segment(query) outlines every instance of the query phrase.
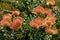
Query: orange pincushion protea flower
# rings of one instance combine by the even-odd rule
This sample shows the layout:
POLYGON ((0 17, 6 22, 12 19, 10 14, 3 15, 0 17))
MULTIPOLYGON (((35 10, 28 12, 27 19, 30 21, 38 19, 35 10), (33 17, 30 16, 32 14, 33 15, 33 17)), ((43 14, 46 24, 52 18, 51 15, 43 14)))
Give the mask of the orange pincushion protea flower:
POLYGON ((32 10, 32 13, 37 14, 37 13, 41 13, 44 14, 45 12, 44 13, 44 8, 40 6, 38 6, 32 10))
POLYGON ((44 23, 41 25, 46 27, 49 26, 50 26, 54 24, 56 20, 54 15, 49 15, 51 16, 47 16, 44 20, 44 23))
POLYGON ((17 16, 21 13, 18 11, 12 11, 12 14, 4 14, 4 15, 1 21, 0 20, 0 25, 4 26, 8 26, 10 28, 14 30, 17 30, 20 26, 21 28, 22 22, 23 24, 23 19, 20 17, 17 16), (11 19, 13 15, 14 16, 16 17, 13 21, 12 23, 11 19))
POLYGON ((0 20, 0 25, 5 26, 11 26, 12 22, 11 21, 12 15, 10 14, 7 14, 3 15, 3 17, 1 21, 0 20))
POLYGON ((10 14, 6 14, 3 16, 3 20, 4 19, 10 20, 12 17, 12 15, 10 14))
POLYGON ((0 25, 5 26, 11 26, 12 22, 9 20, 3 19, 2 21, 1 19, 0 25))
POLYGON ((46 8, 45 9, 45 14, 47 15, 51 15, 52 11, 50 9, 46 8))
POLYGON ((57 29, 47 28, 46 27, 45 31, 50 34, 58 34, 58 30, 57 29))
POLYGON ((11 29, 16 30, 20 27, 21 27, 22 23, 23 23, 23 19, 20 17, 16 17, 13 21, 12 26, 11 24, 11 29))
POLYGON ((42 6, 38 6, 32 10, 32 13, 37 14, 44 14, 49 15, 53 12, 51 10, 47 8, 43 8, 42 6))
POLYGON ((31 21, 30 22, 30 26, 34 28, 40 28, 43 22, 43 19, 38 17, 39 18, 34 19, 31 21))
POLYGON ((18 11, 12 11, 12 15, 17 16, 21 13, 18 11))
POLYGON ((55 4, 55 0, 46 0, 46 4, 49 5, 54 5, 55 4))

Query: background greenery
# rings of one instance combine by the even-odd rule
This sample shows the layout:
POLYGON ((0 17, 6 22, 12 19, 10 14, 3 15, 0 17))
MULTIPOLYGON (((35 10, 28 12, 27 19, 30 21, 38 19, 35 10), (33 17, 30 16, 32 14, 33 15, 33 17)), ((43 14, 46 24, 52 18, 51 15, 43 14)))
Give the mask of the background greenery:
POLYGON ((56 1, 56 5, 60 8, 60 0, 54 0, 56 1))
MULTIPOLYGON (((16 10, 22 11, 21 12, 20 16, 24 18, 24 22, 22 26, 22 28, 17 31, 15 30, 11 30, 10 28, 4 27, 0 27, 0 40, 60 40, 60 10, 55 8, 52 7, 54 6, 47 6, 46 4, 46 0, 0 0, 0 19, 1 19, 3 14, 8 13, 11 11, 16 10), (31 19, 38 17, 39 16, 37 15, 35 15, 31 13, 31 10, 35 7, 37 6, 40 5, 44 7, 46 7, 52 9, 53 13, 56 14, 56 24, 53 25, 53 27, 57 27, 59 32, 59 34, 55 35, 51 35, 45 32, 44 28, 37 29, 31 28, 29 25, 29 21, 30 23, 31 19)), ((55 4, 59 6, 60 6, 60 5, 58 5, 59 3, 58 4, 59 0, 58 2, 56 1, 57 4, 55 4)), ((42 17, 46 17, 43 15, 38 15, 42 17)))

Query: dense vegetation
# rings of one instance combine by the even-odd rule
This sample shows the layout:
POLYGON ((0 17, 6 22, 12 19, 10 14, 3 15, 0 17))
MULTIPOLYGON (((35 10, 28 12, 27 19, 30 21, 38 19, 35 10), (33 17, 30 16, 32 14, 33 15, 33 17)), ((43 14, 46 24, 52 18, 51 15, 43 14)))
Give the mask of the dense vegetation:
MULTIPOLYGON (((56 5, 52 6, 51 5, 49 6, 46 5, 46 0, 16 0, 18 1, 14 0, 0 0, 0 13, 1 11, 0 15, 1 19, 0 17, 1 20, 3 14, 8 13, 9 13, 14 10, 18 10, 22 13, 20 15, 23 19, 24 17, 24 22, 21 29, 17 30, 13 30, 7 27, 0 27, 0 40, 60 40, 60 10, 56 8, 53 7, 56 5), (37 5, 43 6, 45 9, 46 7, 51 9, 56 16, 56 24, 53 25, 53 27, 56 27, 58 29, 59 33, 55 35, 53 35, 46 33, 44 28, 37 29, 33 28, 29 25, 29 23, 31 20, 32 19, 37 17, 38 15, 32 14, 31 11, 34 7, 39 6, 37 5)), ((46 16, 44 15, 39 15, 39 16, 44 17, 46 16)))

